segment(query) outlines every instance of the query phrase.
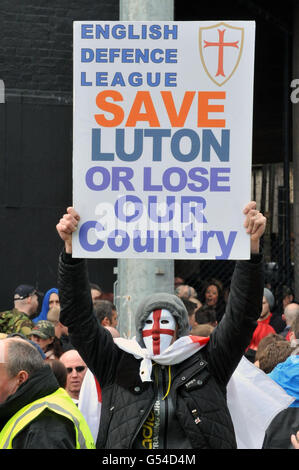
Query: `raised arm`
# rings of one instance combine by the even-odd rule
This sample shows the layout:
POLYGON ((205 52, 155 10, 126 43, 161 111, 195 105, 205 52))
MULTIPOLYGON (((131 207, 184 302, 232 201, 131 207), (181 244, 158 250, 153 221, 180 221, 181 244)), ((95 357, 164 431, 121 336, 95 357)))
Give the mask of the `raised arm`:
POLYGON ((258 254, 260 249, 260 240, 263 235, 265 231, 266 225, 266 217, 262 216, 264 215, 256 209, 256 201, 252 201, 246 205, 243 211, 245 218, 244 225, 246 232, 250 235, 251 245, 251 254, 258 254))
POLYGON ((259 253, 260 249, 260 240, 265 231, 266 223, 266 219, 256 208, 256 203, 252 201, 244 208, 245 221, 244 219, 244 228, 250 236, 251 242, 251 259, 248 261, 237 261, 230 285, 230 293, 225 313, 220 323, 211 335, 208 347, 210 355, 210 365, 216 372, 221 381, 226 385, 231 376, 238 364, 250 341, 257 324, 257 320, 261 313, 264 283, 262 255, 259 253))
POLYGON ((72 253, 72 235, 74 231, 76 231, 80 218, 78 212, 72 207, 68 207, 66 212, 60 220, 56 227, 58 233, 60 237, 64 242, 65 246, 65 251, 68 255, 72 253))
POLYGON ((68 327, 71 342, 78 351, 90 370, 94 373, 102 387, 109 383, 113 372, 113 364, 117 364, 119 351, 114 342, 111 333, 100 325, 93 312, 93 306, 90 289, 86 259, 72 258, 72 234, 77 228, 80 217, 73 207, 69 207, 66 212, 60 220, 56 227, 58 233, 60 237, 64 242, 64 249, 59 257, 58 276, 58 285, 61 307, 60 322, 68 327))

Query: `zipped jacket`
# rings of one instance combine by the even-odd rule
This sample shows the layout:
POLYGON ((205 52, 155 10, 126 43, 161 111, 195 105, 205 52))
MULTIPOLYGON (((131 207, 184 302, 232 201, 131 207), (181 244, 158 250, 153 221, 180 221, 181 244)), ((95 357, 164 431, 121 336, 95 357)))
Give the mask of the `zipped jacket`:
POLYGON ((83 429, 83 433, 86 438, 86 443, 91 442, 83 421, 83 417, 78 415, 78 409, 64 390, 59 389, 59 385, 51 367, 46 363, 19 386, 15 393, 9 396, 0 406, 0 432, 2 448, 25 449, 75 449, 82 440, 79 436, 79 431, 75 422, 79 423, 79 429, 83 429))
MULTIPOLYGON (((171 384, 168 396, 169 401, 173 406, 176 420, 188 443, 187 447, 198 449, 236 448, 236 441, 232 422, 226 402, 226 387, 229 380, 249 344, 262 308, 262 301, 264 285, 262 255, 253 255, 250 261, 237 261, 233 275, 229 299, 224 316, 211 335, 210 340, 205 347, 185 361, 171 368, 171 384)), ((86 261, 73 258, 63 251, 60 257, 58 273, 58 284, 61 306, 61 322, 68 327, 71 341, 99 382, 102 390, 102 407, 100 427, 97 443, 97 448, 132 448, 155 403, 156 395, 155 382, 142 382, 139 375, 140 360, 118 348, 109 332, 99 324, 93 312, 86 261)), ((165 443, 159 448, 169 448, 165 443)))
POLYGON ((32 402, 22 408, 9 420, 0 433, 0 449, 12 449, 14 438, 35 420, 46 410, 50 410, 52 413, 57 414, 72 422, 74 428, 76 439, 75 449, 91 449, 95 448, 92 436, 87 424, 83 416, 64 389, 58 388, 55 392, 32 402))

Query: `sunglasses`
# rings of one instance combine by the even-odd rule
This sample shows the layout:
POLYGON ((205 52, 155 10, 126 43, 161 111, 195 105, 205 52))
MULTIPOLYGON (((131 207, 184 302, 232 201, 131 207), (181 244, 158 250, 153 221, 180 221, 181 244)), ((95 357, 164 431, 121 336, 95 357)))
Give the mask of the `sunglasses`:
POLYGON ((85 366, 78 366, 76 367, 67 367, 66 369, 68 374, 69 374, 75 369, 77 373, 79 373, 83 372, 86 368, 85 366))

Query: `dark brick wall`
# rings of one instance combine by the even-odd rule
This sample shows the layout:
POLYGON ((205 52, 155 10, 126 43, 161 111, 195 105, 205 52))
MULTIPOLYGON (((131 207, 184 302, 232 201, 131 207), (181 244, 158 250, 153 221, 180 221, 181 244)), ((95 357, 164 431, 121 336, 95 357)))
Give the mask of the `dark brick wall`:
POLYGON ((19 89, 35 94, 41 91, 50 91, 58 94, 60 93, 72 93, 72 22, 76 20, 117 20, 119 16, 119 0, 0 0, 0 78, 4 80, 7 93, 9 98, 9 90, 19 89))
MULTIPOLYGON (((119 16, 119 0, 0 0, 0 79, 4 80, 6 93, 6 104, 0 104, 0 218, 1 226, 0 249, 1 268, 0 277, 0 310, 10 306, 14 287, 21 283, 36 283, 41 290, 45 291, 56 285, 57 259, 61 244, 55 231, 56 222, 72 199, 72 21, 77 20, 117 20, 119 16)), ((274 10, 271 2, 261 0, 253 2, 245 0, 216 0, 212 3, 175 0, 175 20, 236 19, 256 19, 257 25, 254 136, 254 163, 262 163, 268 159, 272 161, 281 161, 283 157, 283 90, 290 84, 283 82, 284 58, 284 28, 289 29, 291 21, 291 0, 287 0, 274 10)), ((90 278, 110 292, 114 278, 112 273, 115 260, 90 260, 90 278)))
MULTIPOLYGON (((0 220, 1 224, 0 251, 1 266, 0 279, 0 311, 11 306, 15 287, 22 283, 34 284, 43 292, 57 285, 57 261, 62 244, 56 232, 55 226, 67 206, 72 205, 72 50, 73 32, 72 21, 77 20, 118 20, 118 0, 0 0, 0 79, 4 80, 6 100, 5 104, 0 104, 0 220)), ((99 284, 107 291, 112 291, 115 278, 113 270, 116 260, 89 260, 90 279, 99 284)))

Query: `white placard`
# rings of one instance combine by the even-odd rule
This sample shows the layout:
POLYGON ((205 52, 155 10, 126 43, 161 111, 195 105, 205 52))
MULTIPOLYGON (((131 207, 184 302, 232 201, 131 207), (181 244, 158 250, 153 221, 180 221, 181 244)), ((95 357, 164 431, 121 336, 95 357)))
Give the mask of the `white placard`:
POLYGON ((159 22, 85 22, 74 22, 73 203, 81 218, 79 229, 73 237, 73 257, 94 258, 248 259, 250 254, 250 240, 243 227, 243 207, 250 201, 251 185, 252 123, 254 62, 255 21, 159 22))

